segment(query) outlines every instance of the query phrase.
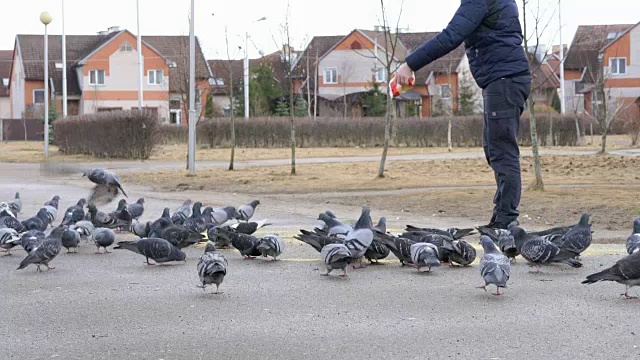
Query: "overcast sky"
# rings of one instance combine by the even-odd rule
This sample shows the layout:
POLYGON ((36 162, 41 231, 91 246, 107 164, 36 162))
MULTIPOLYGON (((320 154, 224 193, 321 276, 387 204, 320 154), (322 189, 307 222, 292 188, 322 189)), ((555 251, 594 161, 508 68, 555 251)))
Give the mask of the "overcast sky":
MULTIPOLYGON (((325 0, 316 2, 307 0, 231 0, 224 1, 196 0, 195 29, 208 59, 226 57, 224 28, 228 26, 231 58, 240 58, 243 53, 237 48, 244 44, 244 33, 249 31, 252 41, 249 46, 250 56, 257 57, 259 50, 268 53, 277 49, 276 43, 282 44, 281 29, 289 3, 289 19, 292 46, 299 48, 315 35, 336 35, 345 34, 355 28, 371 29, 380 22, 380 2, 376 0, 325 0), (257 23, 253 22, 263 16, 268 20, 257 23)), ((115 24, 136 34, 136 0, 65 0, 65 26, 67 34, 94 34, 115 24)), ((565 43, 569 43, 579 24, 636 23, 640 21, 640 0, 563 0, 563 34, 565 43)), ((0 49, 13 49, 15 33, 36 34, 43 33, 43 26, 39 21, 40 11, 48 10, 54 19, 50 26, 50 34, 60 34, 62 30, 62 0, 4 0, 5 4, 0 29, 0 49)), ((188 19, 190 0, 139 0, 141 10, 140 21, 142 35, 187 35, 189 30, 188 19)), ((460 0, 405 0, 400 23, 400 28, 407 28, 411 31, 439 31, 445 27, 459 4, 460 0)), ((539 1, 545 18, 555 16, 548 30, 545 42, 558 42, 557 0, 529 0, 534 3, 539 1)), ((401 0, 386 0, 390 20, 396 21, 401 0)), ((522 0, 516 0, 520 5, 522 0)))

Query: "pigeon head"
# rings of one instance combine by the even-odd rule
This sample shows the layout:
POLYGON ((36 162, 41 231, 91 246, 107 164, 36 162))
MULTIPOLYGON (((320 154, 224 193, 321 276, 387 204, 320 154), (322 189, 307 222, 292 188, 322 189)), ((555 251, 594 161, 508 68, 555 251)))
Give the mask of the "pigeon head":
POLYGON ((20 193, 18 192, 16 192, 14 198, 15 199, 20 199, 20 193))
POLYGON ((249 204, 254 210, 259 204, 260 206, 260 201, 258 200, 254 200, 250 202, 249 204))
POLYGON ((89 213, 93 214, 97 213, 97 208, 94 203, 89 203, 87 206, 89 213))
POLYGON ((226 213, 228 218, 233 218, 235 215, 236 211, 235 207, 231 206, 226 206, 228 207, 223 208, 224 212, 226 213))
POLYGON ((209 241, 206 246, 204 251, 205 253, 214 252, 216 251, 214 244, 210 241, 209 241))
POLYGON ((360 217, 356 223, 354 227, 354 229, 368 229, 372 228, 372 221, 370 215, 370 211, 369 207, 365 206, 364 206, 360 217))
POLYGON ((496 248, 495 244, 491 238, 483 234, 480 238, 480 243, 482 246, 485 253, 493 253, 497 252, 497 248, 496 248))
POLYGON ((79 200, 78 201, 76 205, 83 208, 86 204, 86 199, 82 198, 79 200))
POLYGON ((586 213, 581 216, 579 223, 580 226, 588 226, 591 214, 590 213, 586 213))
POLYGON ((202 203, 198 201, 193 204, 193 209, 192 209, 195 214, 196 211, 200 212, 203 204, 202 203))
POLYGON ((164 208, 163 211, 162 216, 160 217, 165 218, 170 218, 170 209, 168 208, 164 208))
POLYGON ((330 217, 336 219, 337 217, 332 211, 328 210, 326 212, 325 210, 325 214, 330 217))
POLYGON ((634 222, 634 234, 639 234, 640 232, 640 217, 638 218, 636 218, 634 222))
POLYGON ((143 205, 145 203, 145 199, 143 198, 139 198, 137 201, 137 203, 143 205))
POLYGON ((383 233, 386 233, 386 229, 387 227, 386 223, 386 219, 385 217, 381 217, 379 220, 378 224, 376 226, 377 230, 378 230, 383 233))
POLYGON ((190 206, 192 202, 190 199, 188 199, 183 202, 183 206, 190 206))
POLYGON ((211 216, 212 212, 213 212, 213 208, 211 207, 206 207, 202 212, 202 214, 207 216, 211 216))
POLYGON ((182 251, 178 251, 177 260, 178 261, 185 261, 186 263, 186 254, 182 251))
POLYGON ((49 235, 50 238, 61 239, 65 231, 65 227, 61 225, 62 226, 55 227, 51 232, 49 235))
POLYGON ((339 226, 340 224, 338 220, 329 216, 325 213, 320 213, 318 219, 316 220, 320 220, 324 222, 327 226, 331 227, 335 226, 339 226))
POLYGON ((118 203, 117 210, 120 211, 124 209, 125 209, 127 204, 125 199, 121 199, 118 203))

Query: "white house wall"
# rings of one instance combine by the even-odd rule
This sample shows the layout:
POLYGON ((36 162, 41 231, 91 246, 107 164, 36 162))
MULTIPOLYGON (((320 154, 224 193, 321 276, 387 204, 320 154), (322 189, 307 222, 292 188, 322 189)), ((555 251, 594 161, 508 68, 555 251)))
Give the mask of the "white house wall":
POLYGON ((10 117, 15 118, 22 118, 25 110, 25 100, 24 96, 25 92, 24 85, 25 87, 24 73, 20 51, 18 46, 16 46, 16 58, 13 65, 10 88, 11 100, 12 107, 10 110, 10 117))
MULTIPOLYGON (((130 110, 138 108, 138 100, 100 100, 94 101, 86 98, 83 103, 83 113, 89 114, 90 113, 97 113, 99 108, 122 108, 122 110, 130 110)), ((144 107, 158 108, 158 118, 162 121, 169 121, 169 106, 168 101, 160 100, 144 100, 144 107)))
POLYGON ((11 102, 10 97, 0 97, 0 119, 8 119, 12 117, 11 110, 11 102))

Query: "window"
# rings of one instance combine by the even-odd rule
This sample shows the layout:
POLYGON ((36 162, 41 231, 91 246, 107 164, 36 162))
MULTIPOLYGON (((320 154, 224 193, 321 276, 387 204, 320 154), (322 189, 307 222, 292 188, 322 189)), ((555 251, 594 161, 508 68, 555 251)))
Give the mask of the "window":
POLYGON ((626 58, 610 58, 609 62, 610 70, 612 75, 621 75, 626 74, 626 58))
POLYGON ((380 68, 376 70, 376 82, 381 83, 386 82, 387 80, 386 73, 386 69, 384 68, 380 68))
POLYGON ((63 64, 61 63, 56 62, 55 65, 55 69, 61 69, 63 68, 63 64))
POLYGON ((323 80, 324 84, 336 84, 338 83, 337 74, 337 68, 325 68, 324 71, 324 78, 323 80))
POLYGON ((133 51, 132 45, 128 42, 123 42, 120 46, 120 51, 126 52, 130 52, 133 51))
POLYGON ((7 78, 2 78, 2 82, 3 86, 8 87, 9 85, 9 79, 7 78))
POLYGON ((444 85, 440 85, 440 97, 443 99, 449 99, 451 95, 451 90, 449 85, 447 84, 442 84, 444 85))
POLYGON ((105 81, 105 71, 103 70, 91 70, 89 73, 89 81, 90 85, 104 85, 105 81))
POLYGON ((151 85, 162 85, 163 83, 163 70, 149 70, 148 73, 148 84, 151 85))
POLYGON ((607 40, 611 40, 615 39, 618 35, 618 33, 616 32, 609 32, 607 36, 607 40))
POLYGON ((44 89, 34 89, 33 92, 33 104, 44 104, 45 100, 44 99, 45 93, 44 89))

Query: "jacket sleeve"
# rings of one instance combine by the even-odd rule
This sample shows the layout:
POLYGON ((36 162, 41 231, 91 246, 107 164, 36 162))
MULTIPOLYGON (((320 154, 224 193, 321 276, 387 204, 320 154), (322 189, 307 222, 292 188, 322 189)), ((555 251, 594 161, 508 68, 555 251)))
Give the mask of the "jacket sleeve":
POLYGON ((406 58, 407 65, 414 71, 418 70, 432 62, 454 50, 469 36, 477 29, 484 19, 488 11, 487 0, 462 0, 461 6, 459 7, 454 16, 445 29, 432 39, 425 43, 408 56, 406 58))

